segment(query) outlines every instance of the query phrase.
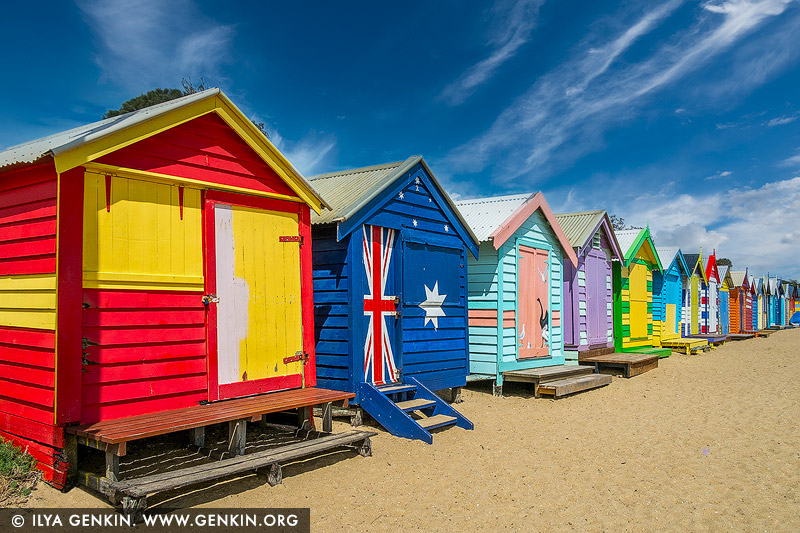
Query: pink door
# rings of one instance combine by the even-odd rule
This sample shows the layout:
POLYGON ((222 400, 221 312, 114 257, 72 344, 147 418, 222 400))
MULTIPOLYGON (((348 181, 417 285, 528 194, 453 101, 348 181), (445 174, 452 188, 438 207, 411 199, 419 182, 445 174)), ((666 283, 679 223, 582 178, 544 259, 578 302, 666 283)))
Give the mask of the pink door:
POLYGON ((546 357, 550 355, 549 344, 549 297, 550 281, 548 259, 548 251, 521 246, 519 250, 518 291, 518 325, 517 329, 518 341, 518 358, 546 357))

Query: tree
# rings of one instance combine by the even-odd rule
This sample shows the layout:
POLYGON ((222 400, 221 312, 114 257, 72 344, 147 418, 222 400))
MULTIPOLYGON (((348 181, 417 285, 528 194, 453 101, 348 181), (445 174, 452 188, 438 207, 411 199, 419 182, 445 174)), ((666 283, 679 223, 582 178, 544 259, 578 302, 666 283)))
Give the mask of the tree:
POLYGON ((106 119, 148 107, 175 99, 184 96, 184 92, 178 89, 158 88, 128 100, 123 103, 119 109, 115 110, 108 110, 101 118, 106 119))
MULTIPOLYGON (((159 88, 155 89, 124 102, 118 110, 109 110, 101 117, 105 119, 117 116, 134 111, 203 91, 208 88, 205 80, 202 76, 196 86, 190 79, 185 77, 181 79, 182 90, 175 88, 170 89, 164 88, 159 88)), ((251 119, 251 121, 266 137, 270 137, 263 122, 256 122, 251 119)))
POLYGON ((609 218, 613 229, 617 231, 624 230, 625 228, 625 220, 621 217, 610 213, 609 218))
POLYGON ((720 258, 716 260, 718 266, 728 266, 731 271, 733 267, 732 261, 730 259, 726 258, 720 258))

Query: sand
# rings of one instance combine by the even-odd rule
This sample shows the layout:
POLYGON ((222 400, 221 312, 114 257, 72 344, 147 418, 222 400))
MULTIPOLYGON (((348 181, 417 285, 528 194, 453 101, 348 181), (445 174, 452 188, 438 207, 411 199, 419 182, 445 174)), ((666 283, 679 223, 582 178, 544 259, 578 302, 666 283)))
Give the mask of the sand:
MULTIPOLYGON (((258 507, 311 507, 313 531, 370 531, 599 530, 800 531, 800 329, 777 332, 769 337, 732 343, 698 356, 676 355, 660 361, 659 368, 631 379, 615 378, 609 387, 558 400, 533 399, 527 387, 508 385, 503 398, 493 397, 488 386, 470 386, 458 408, 475 423, 475 430, 449 429, 436 434, 432 446, 382 433, 373 439, 374 456, 366 459, 347 452, 284 468, 284 484, 271 489, 260 476, 250 475, 160 499, 163 506, 258 507)), ((106 505, 80 488, 63 494, 49 487, 38 488, 27 506, 93 507, 106 505)), ((350 426, 337 422, 334 430, 345 430, 350 426)))

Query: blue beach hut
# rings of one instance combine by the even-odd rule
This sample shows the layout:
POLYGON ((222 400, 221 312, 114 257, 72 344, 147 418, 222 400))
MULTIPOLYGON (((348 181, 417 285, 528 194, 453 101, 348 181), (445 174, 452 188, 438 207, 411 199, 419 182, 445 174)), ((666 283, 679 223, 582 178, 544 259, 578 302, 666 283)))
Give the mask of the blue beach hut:
POLYGON ((467 257, 477 255, 479 243, 421 156, 415 156, 401 162, 320 175, 309 179, 312 185, 329 203, 332 209, 312 218, 313 262, 317 380, 319 386, 356 393, 355 402, 392 434, 432 443, 431 429, 452 425, 471 429, 473 424, 432 391, 464 387, 469 368, 467 320, 467 257))

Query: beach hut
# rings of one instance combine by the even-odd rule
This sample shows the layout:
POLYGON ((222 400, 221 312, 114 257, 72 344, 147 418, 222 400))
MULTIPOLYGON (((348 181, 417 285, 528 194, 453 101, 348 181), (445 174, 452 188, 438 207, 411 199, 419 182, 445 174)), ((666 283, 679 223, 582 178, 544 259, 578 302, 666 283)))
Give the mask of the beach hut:
POLYGON ((598 386, 598 380, 586 369, 565 366, 564 339, 564 273, 567 264, 574 269, 578 258, 541 193, 473 199, 457 202, 457 206, 481 243, 479 256, 469 261, 470 380, 488 379, 493 381, 495 394, 501 394, 504 381, 533 381, 537 397, 541 392, 561 396, 563 381, 581 377, 580 388, 575 388, 571 393, 598 386), (540 379, 545 374, 550 377, 557 375, 559 379, 545 382, 540 379))
POLYGON ((752 336, 746 332, 752 331, 752 294, 748 270, 743 271, 730 271, 731 282, 730 299, 730 312, 731 332, 732 338, 737 339, 749 338, 752 336))
POLYGON ((681 332, 683 292, 684 280, 689 277, 690 270, 683 254, 678 247, 658 247, 657 252, 664 270, 653 272, 653 304, 654 338, 656 344, 666 348, 677 349, 688 354, 707 349, 709 343, 702 339, 696 339, 684 337, 681 332))
POLYGON ((753 329, 756 331, 760 331, 766 328, 765 295, 765 277, 753 277, 752 283, 753 291, 753 329))
POLYGON ((623 255, 606 212, 602 210, 555 214, 555 216, 577 257, 577 267, 568 262, 564 263, 564 284, 563 317, 564 346, 567 362, 575 364, 580 359, 614 352, 613 322, 612 261, 624 261, 623 255))
POLYGON ((613 265, 614 321, 615 348, 617 352, 654 353, 664 357, 669 356, 671 350, 658 347, 655 341, 653 330, 653 271, 661 270, 662 266, 648 228, 637 230, 627 230, 615 232, 624 256, 624 260, 613 265))
MULTIPOLYGON (((0 153, 0 408, 0 436, 21 446, 34 456, 47 481, 62 488, 70 475, 100 491, 113 487, 130 440, 192 429, 194 443, 203 446, 203 427, 214 423, 231 422, 231 454, 244 453, 246 422, 267 413, 292 409, 304 413, 310 406, 346 400, 351 395, 315 387, 312 291, 309 212, 321 210, 326 204, 269 140, 219 89, 211 89, 17 146, 0 153), (78 472, 78 444, 105 451, 106 476, 78 472)), ((192 474, 193 482, 215 478, 217 470, 192 474)), ((322 439, 318 450, 330 449, 331 440, 322 439)), ((270 465, 254 458, 253 469, 270 465)), ((146 475, 128 485, 149 481, 146 475)))
POLYGON ((705 297, 706 303, 705 309, 706 317, 706 325, 703 329, 702 333, 707 334, 714 334, 721 333, 720 328, 720 292, 721 278, 716 260, 716 253, 715 250, 707 258, 705 267, 705 271, 707 282, 707 289, 705 297))
POLYGON ((701 254, 684 254, 690 270, 690 275, 685 281, 683 293, 682 324, 684 336, 689 337, 693 335, 697 335, 701 333, 705 325, 703 316, 705 305, 703 301, 703 296, 707 290, 707 280, 701 254))
POLYGON ((472 423, 432 391, 464 387, 469 369, 467 319, 467 255, 478 255, 477 240, 421 156, 411 157, 405 161, 320 175, 310 179, 313 186, 328 200, 332 209, 312 218, 314 286, 318 382, 321 386, 355 393, 353 401, 394 435, 432 442, 431 429, 455 425, 471 430, 472 423))
POLYGON ((719 306, 720 328, 720 332, 725 335, 730 335, 733 331, 731 328, 731 292, 735 290, 729 266, 725 265, 719 267, 719 274, 721 282, 719 296, 719 306))

